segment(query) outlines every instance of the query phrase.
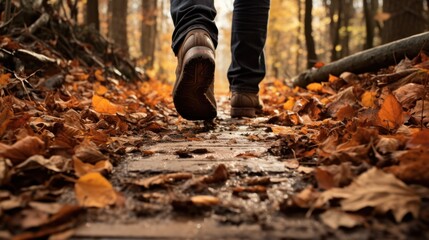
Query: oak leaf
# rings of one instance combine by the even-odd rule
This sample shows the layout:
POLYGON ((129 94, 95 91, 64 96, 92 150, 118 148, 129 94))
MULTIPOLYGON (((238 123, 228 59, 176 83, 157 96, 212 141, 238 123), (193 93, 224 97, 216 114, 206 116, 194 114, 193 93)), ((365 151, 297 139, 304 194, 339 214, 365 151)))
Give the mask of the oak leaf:
POLYGON ((412 188, 408 187, 405 183, 398 179, 392 174, 383 171, 376 168, 372 168, 358 177, 348 186, 344 188, 333 188, 322 193, 315 203, 314 207, 320 207, 327 203, 332 199, 338 198, 342 199, 340 203, 342 211, 357 211, 369 207, 374 208, 376 212, 384 214, 389 211, 392 212, 396 221, 400 222, 406 214, 411 213, 414 217, 418 217, 420 209, 420 205, 421 199, 414 191, 412 188))
POLYGON ((109 181, 103 177, 100 173, 96 172, 91 172, 79 178, 75 184, 75 192, 77 200, 80 206, 88 207, 92 207, 103 208, 113 204, 117 201, 118 195, 109 181))

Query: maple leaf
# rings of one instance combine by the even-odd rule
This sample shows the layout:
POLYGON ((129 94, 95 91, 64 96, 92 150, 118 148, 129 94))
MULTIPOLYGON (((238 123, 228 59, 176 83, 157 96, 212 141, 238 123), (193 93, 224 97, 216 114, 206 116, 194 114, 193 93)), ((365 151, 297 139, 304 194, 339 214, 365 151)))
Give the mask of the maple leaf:
POLYGON ((100 173, 96 172, 91 172, 79 178, 75 184, 75 192, 77 200, 80 206, 89 207, 94 207, 103 208, 113 204, 117 201, 118 195, 109 181, 103 177, 100 173))
POLYGON ((322 193, 315 203, 315 207, 320 207, 329 202, 329 200, 336 198, 341 198, 341 209, 345 211, 356 211, 368 207, 373 207, 377 213, 381 213, 392 212, 396 221, 400 222, 407 213, 411 213, 414 217, 418 217, 420 209, 420 205, 421 199, 414 190, 398 179, 392 174, 383 171, 376 168, 372 168, 355 179, 348 187, 342 188, 333 188, 322 193))

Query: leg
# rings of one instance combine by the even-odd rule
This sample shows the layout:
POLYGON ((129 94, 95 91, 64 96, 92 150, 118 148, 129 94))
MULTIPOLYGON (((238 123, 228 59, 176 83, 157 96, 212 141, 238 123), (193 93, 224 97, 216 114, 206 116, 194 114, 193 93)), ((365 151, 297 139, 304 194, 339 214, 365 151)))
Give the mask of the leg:
POLYGON ((171 12, 175 28, 172 47, 177 57, 178 61, 176 72, 176 81, 173 90, 173 99, 177 112, 183 117, 189 120, 207 120, 215 118, 217 114, 216 109, 216 102, 214 96, 215 45, 216 45, 218 32, 213 20, 216 14, 212 0, 171 0, 171 12))
POLYGON ((265 62, 263 49, 266 41, 268 19, 270 3, 270 0, 235 0, 232 24, 231 51, 232 55, 232 61, 228 72, 228 76, 231 92, 241 92, 258 93, 259 89, 258 85, 265 76, 265 62))
POLYGON ((170 10, 173 21, 175 28, 173 34, 172 41, 172 47, 175 54, 177 55, 179 49, 184 39, 188 32, 194 29, 200 28, 205 30, 209 33, 215 47, 217 46, 218 34, 218 30, 214 22, 214 19, 217 13, 214 7, 213 0, 170 0, 171 6, 170 10))
POLYGON ((231 49, 232 57, 232 61, 228 71, 228 78, 230 85, 230 89, 232 93, 231 102, 231 117, 255 117, 257 113, 262 112, 262 103, 260 102, 258 94, 259 90, 259 84, 265 76, 265 61, 263 49, 266 41, 268 20, 270 4, 270 0, 235 0, 232 25, 231 49))

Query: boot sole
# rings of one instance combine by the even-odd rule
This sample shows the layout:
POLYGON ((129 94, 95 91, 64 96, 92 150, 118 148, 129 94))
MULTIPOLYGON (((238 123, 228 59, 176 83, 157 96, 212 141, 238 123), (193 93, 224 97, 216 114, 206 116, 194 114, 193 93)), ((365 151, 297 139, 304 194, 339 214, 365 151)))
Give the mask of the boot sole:
POLYGON ((190 120, 208 120, 213 119, 217 116, 216 105, 210 101, 206 94, 208 89, 214 80, 215 62, 212 50, 206 47, 193 47, 185 54, 181 71, 181 75, 178 79, 173 92, 173 99, 177 112, 184 118, 190 120))

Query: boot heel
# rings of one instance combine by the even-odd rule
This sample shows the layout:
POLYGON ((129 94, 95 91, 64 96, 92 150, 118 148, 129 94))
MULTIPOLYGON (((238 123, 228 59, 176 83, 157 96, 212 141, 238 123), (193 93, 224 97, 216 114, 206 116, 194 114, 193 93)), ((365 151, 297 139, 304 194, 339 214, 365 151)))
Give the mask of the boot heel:
POLYGON ((231 110, 231 117, 235 118, 242 117, 247 117, 252 118, 256 117, 256 109, 254 108, 238 108, 232 107, 231 110))

